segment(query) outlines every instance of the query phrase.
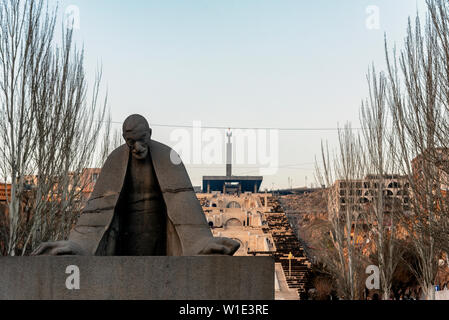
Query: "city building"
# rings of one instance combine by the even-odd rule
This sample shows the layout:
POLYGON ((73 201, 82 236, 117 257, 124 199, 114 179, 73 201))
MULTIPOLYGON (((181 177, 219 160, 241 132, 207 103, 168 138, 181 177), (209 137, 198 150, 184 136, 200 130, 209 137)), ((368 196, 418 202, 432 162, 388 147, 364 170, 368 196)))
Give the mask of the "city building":
POLYGON ((414 158, 411 163, 412 165, 413 175, 415 183, 418 184, 422 183, 427 179, 431 178, 435 181, 427 181, 435 184, 436 190, 438 185, 440 186, 440 190, 445 192, 449 191, 449 148, 435 148, 433 154, 428 150, 414 158))
POLYGON ((215 237, 227 237, 235 240, 240 243, 240 248, 235 255, 240 256, 244 256, 251 255, 256 252, 262 254, 274 251, 273 240, 270 234, 266 234, 263 229, 267 224, 265 216, 266 207, 263 206, 260 200, 259 195, 250 193, 235 195, 217 193, 199 194, 197 196, 201 203, 207 220, 215 237))
POLYGON ((1 216, 5 215, 8 211, 7 205, 7 201, 10 199, 11 195, 11 184, 4 183, 0 183, 0 216, 1 216))
POLYGON ((379 191, 383 193, 383 198, 385 201, 385 206, 386 214, 395 210, 401 210, 405 213, 410 212, 410 197, 408 180, 405 176, 397 175, 386 175, 382 176, 374 175, 367 175, 364 179, 354 180, 337 180, 330 189, 328 205, 330 214, 344 212, 348 209, 354 212, 365 212, 378 196, 379 191))

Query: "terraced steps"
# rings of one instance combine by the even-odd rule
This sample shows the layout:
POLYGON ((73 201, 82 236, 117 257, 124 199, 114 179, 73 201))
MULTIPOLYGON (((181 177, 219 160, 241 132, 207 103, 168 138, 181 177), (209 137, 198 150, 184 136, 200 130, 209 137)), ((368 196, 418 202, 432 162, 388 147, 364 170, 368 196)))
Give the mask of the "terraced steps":
POLYGON ((298 292, 300 299, 307 299, 307 294, 309 278, 311 273, 311 263, 307 258, 304 250, 297 238, 290 225, 288 219, 279 202, 276 198, 270 197, 268 200, 268 206, 273 208, 271 213, 267 213, 266 216, 268 227, 263 231, 271 233, 277 251, 273 255, 276 263, 281 263, 289 288, 296 289, 298 292), (290 253, 293 255, 290 266, 288 257, 290 253))

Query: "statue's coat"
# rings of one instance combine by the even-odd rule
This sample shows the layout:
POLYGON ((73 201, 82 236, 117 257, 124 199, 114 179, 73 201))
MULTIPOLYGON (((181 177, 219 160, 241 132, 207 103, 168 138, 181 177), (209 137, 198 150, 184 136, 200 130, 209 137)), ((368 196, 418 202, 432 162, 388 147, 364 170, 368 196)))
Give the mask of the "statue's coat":
MULTIPOLYGON (((195 195, 190 179, 178 155, 168 146, 152 140, 150 146, 150 152, 156 176, 166 205, 167 221, 167 247, 166 256, 185 256, 198 255, 213 236, 199 202, 195 195)), ((103 167, 94 189, 76 225, 70 234, 69 240, 78 244, 87 251, 87 255, 96 255, 100 256, 115 255, 119 229, 118 217, 120 210, 120 198, 126 178, 130 154, 129 147, 125 144, 118 148, 110 154, 103 167)))

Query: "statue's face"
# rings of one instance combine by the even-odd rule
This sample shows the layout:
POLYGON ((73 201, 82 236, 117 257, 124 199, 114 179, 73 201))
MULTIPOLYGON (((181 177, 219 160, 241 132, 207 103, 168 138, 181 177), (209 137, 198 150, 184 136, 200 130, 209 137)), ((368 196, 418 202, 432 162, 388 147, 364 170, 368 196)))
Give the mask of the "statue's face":
POLYGON ((124 133, 124 138, 132 154, 135 159, 142 160, 146 158, 149 152, 149 145, 151 137, 151 129, 145 128, 137 128, 132 131, 124 133))

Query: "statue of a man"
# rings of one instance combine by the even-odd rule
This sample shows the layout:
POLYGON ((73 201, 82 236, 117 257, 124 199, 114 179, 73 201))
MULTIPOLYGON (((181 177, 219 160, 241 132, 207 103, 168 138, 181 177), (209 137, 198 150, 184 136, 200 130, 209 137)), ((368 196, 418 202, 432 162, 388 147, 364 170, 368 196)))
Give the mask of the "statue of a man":
POLYGON ((139 115, 132 115, 123 123, 123 136, 127 143, 111 153, 104 165, 93 192, 76 225, 71 232, 68 241, 42 243, 32 255, 60 255, 139 256, 183 256, 217 254, 233 255, 239 247, 239 242, 226 238, 214 238, 211 232, 199 202, 195 195, 192 185, 184 166, 175 152, 169 147, 151 139, 152 131, 146 119, 139 115))

